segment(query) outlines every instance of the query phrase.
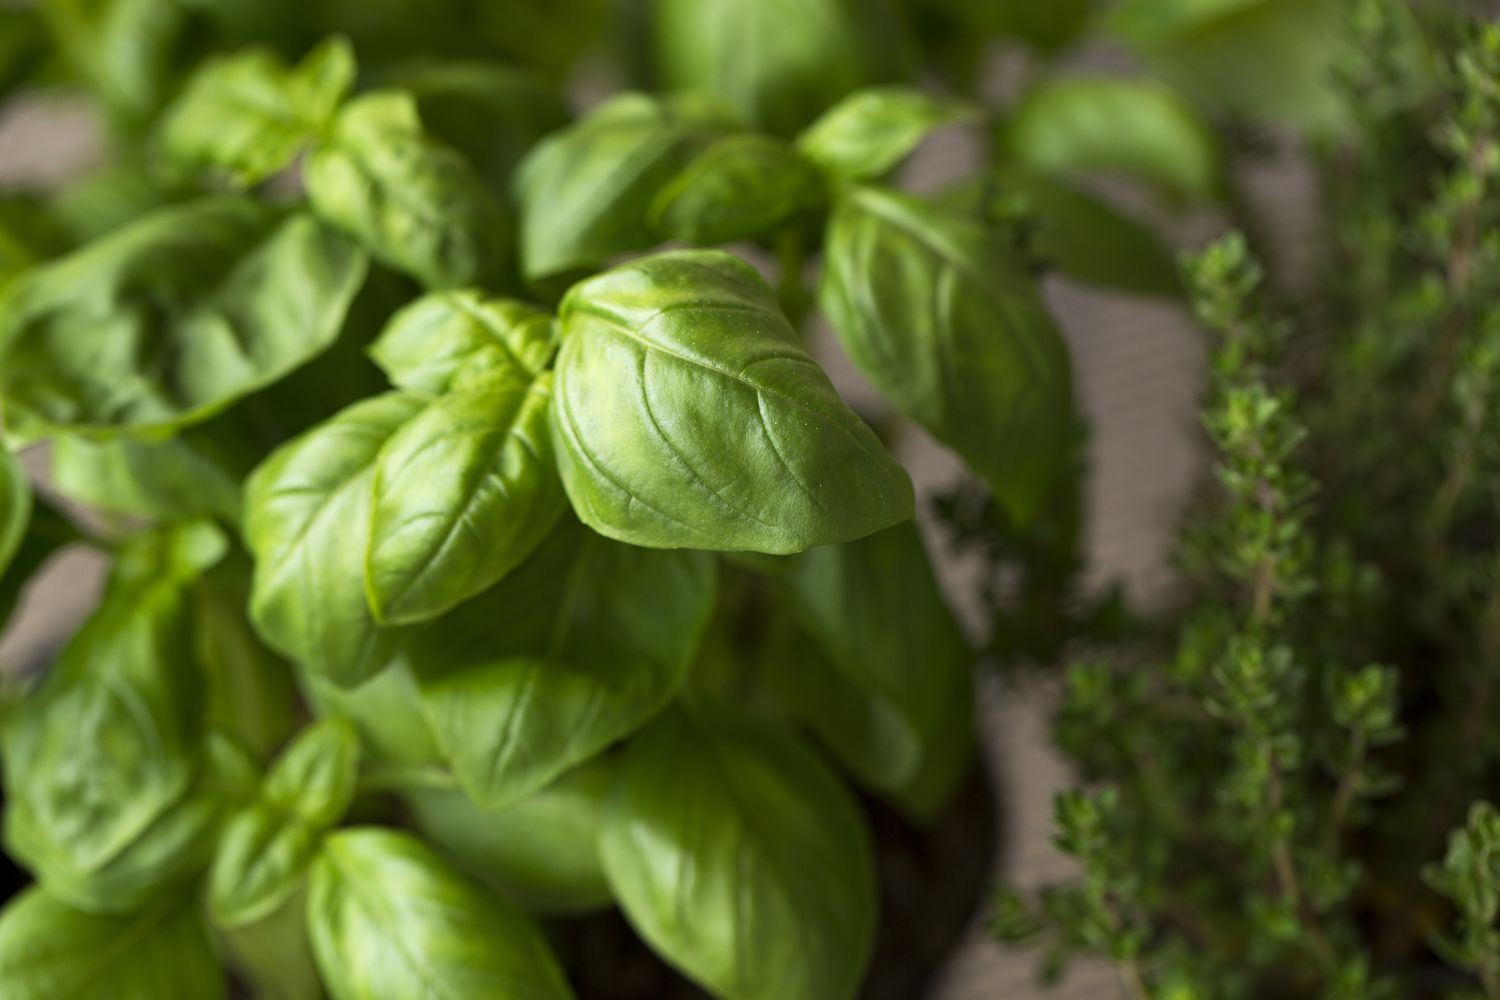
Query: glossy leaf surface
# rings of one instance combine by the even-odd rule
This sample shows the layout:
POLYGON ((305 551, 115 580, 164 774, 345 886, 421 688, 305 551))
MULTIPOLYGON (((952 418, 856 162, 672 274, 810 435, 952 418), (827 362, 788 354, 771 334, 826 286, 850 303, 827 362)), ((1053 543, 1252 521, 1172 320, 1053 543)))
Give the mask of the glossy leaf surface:
POLYGON ((912 516, 911 481, 866 425, 840 399, 826 375, 804 351, 766 284, 750 266, 720 251, 661 253, 575 285, 561 307, 562 346, 557 364, 553 424, 564 485, 579 517, 602 533, 636 545, 784 553, 862 536, 912 516))
POLYGON ((672 711, 633 741, 625 755, 620 786, 610 805, 600 843, 605 871, 623 909, 639 933, 659 954, 724 1000, 848 1000, 854 996, 869 955, 875 920, 874 880, 868 835, 852 798, 818 758, 786 731, 723 706, 672 711))
POLYGON ((1067 464, 1073 429, 1070 366, 1066 349, 1024 267, 982 222, 901 194, 865 187, 842 201, 831 224, 820 301, 850 357, 887 399, 953 449, 986 480, 1014 517, 1024 521, 1035 511, 1067 464))

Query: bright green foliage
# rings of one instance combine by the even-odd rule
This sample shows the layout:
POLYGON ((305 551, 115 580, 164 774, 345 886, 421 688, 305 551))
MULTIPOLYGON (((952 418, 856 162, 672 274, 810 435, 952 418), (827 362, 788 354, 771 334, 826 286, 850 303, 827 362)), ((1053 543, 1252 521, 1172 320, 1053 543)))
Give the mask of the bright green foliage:
POLYGON ((842 343, 865 375, 901 410, 955 450, 989 482, 997 497, 1022 522, 1034 515, 1063 469, 1072 435, 1070 366, 1065 348, 1020 259, 983 223, 914 198, 875 188, 862 188, 841 199, 830 226, 828 257, 819 299, 842 343))
MULTIPOLYGON (((211 999, 244 991, 291 1000, 404 1000, 419 996, 567 998, 567 977, 519 906, 558 919, 618 904, 658 958, 728 1000, 838 1000, 860 994, 875 941, 876 857, 855 782, 891 828, 943 820, 974 762, 972 670, 984 651, 1039 647, 1063 615, 1046 614, 1075 595, 1050 586, 1078 564, 1078 435, 1068 358, 1037 286, 1049 267, 1128 292, 1169 292, 1159 241, 1085 187, 1117 167, 1202 191, 1218 152, 1175 99, 1151 85, 1090 84, 1049 104, 1070 78, 1052 62, 1088 25, 1086 3, 993 5, 962 0, 212 0, 47 0, 0 13, 0 99, 41 84, 87 97, 108 138, 97 169, 61 190, 0 192, 0 625, 53 553, 80 544, 113 566, 102 602, 47 670, 0 683, 7 850, 40 884, 0 913, 0 995, 211 999), (1045 571, 1026 581, 1028 604, 987 637, 961 631, 912 516, 923 507, 895 454, 910 419, 953 447, 968 468, 959 488, 1045 571), (921 199, 900 190, 901 164, 939 128, 993 148, 953 195, 921 199), (927 86, 936 77, 962 84, 990 39, 1025 44, 1032 88, 1017 109, 927 86), (856 414, 807 344, 820 268, 823 311, 879 393, 856 414), (632 79, 574 119, 572 65, 587 54, 590 80, 632 79), (1136 116, 1118 132, 1069 131, 1125 107, 1136 116), (1158 139, 1192 134, 1192 157, 1152 159, 1158 139), (16 449, 45 444, 51 470, 21 469, 16 449)), ((1341 725, 1373 747, 1392 729, 1385 676, 1359 673, 1339 689, 1341 725)))
POLYGON ((208 878, 210 904, 216 923, 227 928, 241 927, 267 917, 291 897, 317 851, 322 833, 342 819, 354 796, 360 747, 354 726, 335 717, 322 721, 301 733, 267 772, 258 801, 241 810, 224 828, 208 878))
POLYGON ((663 253, 575 285, 561 307, 562 348, 559 354, 553 424, 568 496, 586 524, 612 537, 638 545, 785 553, 856 538, 911 517, 911 481, 870 430, 839 398, 827 377, 803 349, 763 280, 747 265, 719 251, 663 253))
POLYGON ((1212 135, 1189 103, 1173 91, 1157 84, 1077 76, 1043 83, 1023 95, 1014 114, 1003 127, 1002 148, 1005 159, 1037 171, 1067 175, 1088 171, 1109 171, 1144 180, 1187 198, 1212 199, 1219 189, 1218 164, 1212 135))
POLYGON ((665 716, 632 745, 624 761, 619 794, 611 804, 600 841, 605 872, 622 907, 642 936, 680 969, 727 1000, 836 1000, 853 997, 869 951, 874 922, 873 880, 868 846, 854 805, 825 766, 787 734, 759 720, 718 705, 690 704, 665 716), (809 925, 824 929, 816 939, 802 938, 795 929, 809 925), (742 947, 744 941, 761 942, 753 952, 742 947))
POLYGON ((0 979, 5 985, 6 995, 17 1000, 91 1000, 104 996, 123 1000, 159 1000, 163 997, 216 997, 224 995, 224 981, 210 941, 192 901, 169 897, 128 916, 103 915, 74 909, 34 887, 11 902, 0 916, 0 979))
POLYGON ((509 261, 509 220, 501 203, 489 192, 477 170, 462 154, 425 133, 413 96, 397 90, 359 96, 341 110, 325 140, 317 146, 305 165, 304 179, 313 209, 330 222, 356 236, 376 258, 415 277, 429 288, 448 288, 503 281, 509 261))
POLYGON ((833 175, 856 181, 876 180, 895 168, 931 131, 972 118, 973 110, 958 103, 942 101, 916 89, 890 87, 860 90, 830 109, 799 136, 796 145, 809 160, 833 175))
POLYGON ((641 726, 668 702, 681 684, 714 602, 714 564, 703 553, 654 551, 616 543, 592 533, 569 519, 516 571, 479 598, 419 632, 411 641, 410 659, 420 689, 422 707, 440 749, 461 786, 479 805, 493 809, 513 804, 641 726))
POLYGON ((348 43, 337 39, 312 52, 296 69, 288 69, 272 51, 254 50, 208 63, 195 77, 167 114, 159 135, 166 155, 186 165, 197 164, 227 171, 234 182, 242 186, 256 184, 286 167, 301 150, 324 133, 353 84, 356 69, 348 43))
POLYGON ((610 99, 580 121, 544 139, 524 161, 515 180, 519 205, 522 273, 533 280, 595 266, 620 253, 643 250, 655 242, 646 216, 659 191, 694 155, 726 126, 726 119, 714 104, 695 99, 658 100, 639 94, 624 94, 610 99))
POLYGON ((565 1000, 572 995, 540 935, 523 914, 452 869, 447 862, 409 834, 371 828, 354 828, 329 836, 314 866, 308 900, 308 920, 318 966, 334 1000, 400 1000, 421 994, 434 983, 456 996, 524 997, 539 1000, 565 1000), (400 942, 400 947, 387 947, 386 941, 400 942))
POLYGON ((242 197, 207 197, 148 215, 100 241, 26 273, 0 293, 0 387, 8 420, 34 437, 55 428, 101 431, 168 429, 200 421, 312 359, 333 342, 366 269, 364 256, 349 242, 305 214, 284 212, 242 197))
POLYGON ((815 169, 784 142, 759 134, 735 134, 718 139, 692 158, 685 167, 656 193, 647 216, 652 230, 662 237, 703 245, 716 245, 771 235, 823 205, 825 185, 815 169))

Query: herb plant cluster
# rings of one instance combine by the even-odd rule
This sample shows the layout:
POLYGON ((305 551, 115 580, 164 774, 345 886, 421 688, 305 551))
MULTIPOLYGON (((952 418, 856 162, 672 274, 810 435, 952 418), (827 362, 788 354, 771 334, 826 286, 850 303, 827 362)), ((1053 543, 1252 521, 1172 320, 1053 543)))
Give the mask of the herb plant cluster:
POLYGON ((940 814, 971 764, 973 649, 946 604, 915 526, 912 482, 875 430, 845 404, 802 340, 815 307, 892 409, 958 453, 1017 533, 1072 485, 1077 435, 1068 355, 1035 285, 1040 266, 1132 292, 1174 293, 1171 262, 1151 232, 1072 183, 1076 173, 1122 172, 1189 199, 1218 188, 1215 143, 1191 107, 1162 83, 1057 75, 1046 62, 1092 24, 1088 3, 1038 17, 971 3, 719 0, 620 5, 613 31, 597 2, 51 0, 0 12, 0 87, 80 86, 111 127, 111 162, 64 191, 0 197, 0 607, 8 617, 23 586, 61 546, 92 545, 112 561, 102 601, 41 676, 13 693, 2 719, 6 849, 37 881, 0 914, 0 981, 8 998, 223 996, 227 971, 262 996, 564 998, 571 988, 546 936, 553 920, 616 904, 652 951, 718 997, 832 1000, 858 991, 878 917, 870 837, 850 780, 921 822, 940 814), (642 72, 659 90, 616 93, 573 121, 555 87, 594 41, 651 56, 642 72), (989 149, 980 173, 942 193, 904 193, 893 175, 930 132, 969 127, 989 149), (971 97, 983 40, 1000 37, 1031 47, 1038 79, 1004 112, 971 97), (51 469, 35 483, 15 453, 42 444, 51 469), (725 245, 774 259, 775 287, 725 245), (950 91, 911 86, 923 64, 943 69, 950 91))
POLYGON ((1037 900, 1002 892, 994 923, 1002 938, 1043 942, 1049 975, 1083 952, 1115 963, 1128 997, 1500 997, 1496 791, 1493 689, 1500 652, 1495 549, 1499 468, 1494 443, 1500 147, 1500 29, 1478 7, 1367 3, 1350 9, 1366 57, 1340 67, 1354 116, 1345 135, 1320 143, 1316 159, 1329 238, 1324 275, 1300 292, 1267 279, 1244 237, 1223 239, 1186 265, 1198 318, 1216 337, 1202 419, 1214 449, 1214 477, 1185 523, 1180 560, 1189 597, 1167 629, 1175 648, 1158 656, 1157 645, 1070 668, 1055 737, 1092 786, 1057 798, 1058 845, 1082 865, 1081 880, 1045 890, 1037 900))

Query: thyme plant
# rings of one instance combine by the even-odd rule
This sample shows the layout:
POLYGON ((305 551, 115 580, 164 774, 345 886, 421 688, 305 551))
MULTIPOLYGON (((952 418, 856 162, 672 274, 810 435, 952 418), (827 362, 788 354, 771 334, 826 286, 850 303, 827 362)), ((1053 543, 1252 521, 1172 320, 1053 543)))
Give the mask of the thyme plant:
POLYGON ((1365 3, 1352 11, 1368 57, 1341 64, 1342 84, 1358 111, 1352 132, 1323 142, 1316 153, 1330 242, 1323 277, 1301 294, 1270 286, 1243 237, 1226 237, 1186 263, 1197 319, 1215 336, 1202 420, 1214 450, 1212 480, 1186 520, 1179 553, 1186 598, 1171 623, 1172 647, 1162 655, 1109 657, 1070 668, 1055 736, 1089 785, 1057 799, 1058 845, 1080 863, 1082 878, 1028 899, 1003 891, 993 926, 1003 939, 1042 941, 1052 974, 1076 953, 1094 953, 1114 962, 1129 997, 1497 997, 1496 902, 1495 742, 1489 724, 1497 664, 1495 545, 1499 457, 1490 443, 1495 367, 1497 172, 1500 168, 1500 28, 1476 9, 1424 8, 1415 22, 1403 4, 1365 3))

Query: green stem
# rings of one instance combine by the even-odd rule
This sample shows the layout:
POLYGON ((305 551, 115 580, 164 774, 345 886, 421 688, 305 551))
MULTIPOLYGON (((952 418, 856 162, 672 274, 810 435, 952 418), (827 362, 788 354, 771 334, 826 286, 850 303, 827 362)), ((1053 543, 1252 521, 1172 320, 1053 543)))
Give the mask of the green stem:
POLYGON ((373 768, 360 777, 358 789, 361 794, 372 794, 419 789, 434 790, 457 790, 459 786, 452 773, 443 768, 432 765, 416 766, 389 766, 373 768))

